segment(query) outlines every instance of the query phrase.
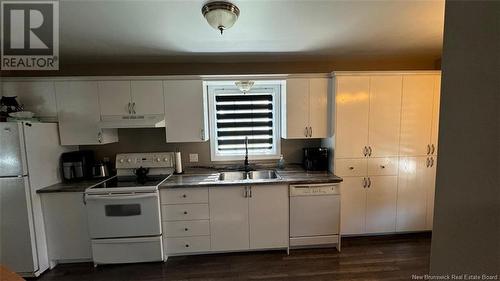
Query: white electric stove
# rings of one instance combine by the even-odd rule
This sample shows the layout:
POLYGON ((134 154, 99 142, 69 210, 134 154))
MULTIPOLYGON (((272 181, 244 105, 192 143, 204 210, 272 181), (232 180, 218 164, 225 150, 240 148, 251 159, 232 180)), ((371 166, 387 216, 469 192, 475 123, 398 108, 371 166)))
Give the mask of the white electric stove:
POLYGON ((174 154, 169 152, 160 153, 145 153, 117 154, 116 159, 117 176, 108 180, 101 184, 87 189, 85 193, 85 197, 92 248, 93 260, 95 265, 104 264, 142 262, 163 261, 162 233, 160 211, 160 199, 158 186, 173 173, 173 160, 174 154), (136 172, 141 176, 135 176, 136 172))

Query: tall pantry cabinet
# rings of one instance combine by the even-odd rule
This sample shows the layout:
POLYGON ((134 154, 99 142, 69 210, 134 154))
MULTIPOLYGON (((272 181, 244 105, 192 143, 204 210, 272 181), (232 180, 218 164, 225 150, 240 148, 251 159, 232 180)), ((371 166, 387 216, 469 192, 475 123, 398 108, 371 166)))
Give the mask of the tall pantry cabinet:
POLYGON ((433 200, 433 167, 435 170, 437 145, 437 104, 439 96, 439 73, 426 73, 368 72, 351 72, 347 73, 335 73, 335 133, 334 172, 343 178, 342 191, 341 231, 345 235, 372 233, 385 233, 399 231, 413 231, 430 229, 433 200), (414 160, 424 161, 416 164, 414 160), (424 149, 419 148, 423 143, 424 149))

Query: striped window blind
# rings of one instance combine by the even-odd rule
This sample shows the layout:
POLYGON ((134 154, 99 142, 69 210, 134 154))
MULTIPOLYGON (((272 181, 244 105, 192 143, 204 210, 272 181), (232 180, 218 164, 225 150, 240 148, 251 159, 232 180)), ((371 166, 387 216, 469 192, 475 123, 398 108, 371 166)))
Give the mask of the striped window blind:
POLYGON ((276 133, 274 130, 276 117, 274 93, 259 92, 243 93, 236 92, 228 93, 215 93, 214 97, 215 115, 216 153, 220 155, 241 155, 245 153, 245 140, 248 139, 248 149, 250 155, 269 154, 275 151, 275 143, 276 133))

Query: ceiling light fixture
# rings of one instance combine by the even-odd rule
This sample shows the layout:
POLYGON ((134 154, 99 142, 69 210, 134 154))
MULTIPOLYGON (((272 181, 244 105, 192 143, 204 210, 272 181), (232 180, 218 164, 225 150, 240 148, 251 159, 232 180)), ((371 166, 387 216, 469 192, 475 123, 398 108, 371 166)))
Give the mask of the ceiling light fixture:
POLYGON ((247 81, 236 81, 235 84, 238 88, 239 90, 245 94, 253 87, 254 83, 254 81, 250 81, 246 80, 247 81))
POLYGON ((238 18, 240 13, 239 8, 235 5, 229 2, 221 1, 217 1, 213 2, 206 3, 202 8, 202 13, 205 18, 210 25, 215 29, 219 30, 222 34, 224 30, 232 27, 238 18))

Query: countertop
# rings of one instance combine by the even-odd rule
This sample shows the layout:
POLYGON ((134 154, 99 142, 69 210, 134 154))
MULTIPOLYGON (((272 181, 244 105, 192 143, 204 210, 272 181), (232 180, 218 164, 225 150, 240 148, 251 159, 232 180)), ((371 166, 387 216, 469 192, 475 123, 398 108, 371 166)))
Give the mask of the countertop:
POLYGON ((66 192, 83 192, 88 188, 99 184, 113 177, 114 176, 110 177, 97 179, 94 179, 82 181, 65 183, 64 182, 55 184, 41 189, 37 190, 37 193, 43 193, 66 192))
MULTIPOLYGON (((205 168, 188 168, 184 174, 176 175, 172 175, 159 186, 160 189, 167 188, 180 188, 189 187, 212 186, 248 185, 271 184, 310 184, 333 183, 341 182, 343 179, 329 172, 320 172, 306 171, 298 166, 294 166, 281 170, 275 170, 281 178, 275 179, 252 181, 219 181, 218 179, 220 170, 205 168)), ((107 179, 96 179, 78 182, 66 183, 59 183, 37 190, 37 193, 72 192, 83 192, 88 188, 100 184, 107 179)))
POLYGON ((308 172, 301 168, 294 167, 283 170, 275 170, 281 178, 255 181, 241 181, 227 182, 218 180, 219 171, 206 169, 204 170, 196 169, 187 171, 183 174, 179 175, 173 175, 160 185, 160 188, 176 188, 189 187, 212 186, 243 185, 274 184, 310 184, 333 183, 337 183, 342 181, 342 178, 328 172, 308 172))

